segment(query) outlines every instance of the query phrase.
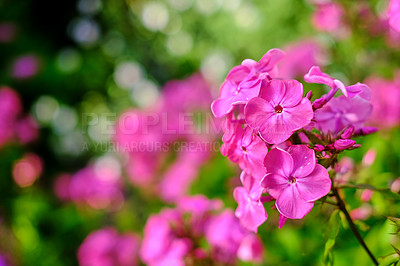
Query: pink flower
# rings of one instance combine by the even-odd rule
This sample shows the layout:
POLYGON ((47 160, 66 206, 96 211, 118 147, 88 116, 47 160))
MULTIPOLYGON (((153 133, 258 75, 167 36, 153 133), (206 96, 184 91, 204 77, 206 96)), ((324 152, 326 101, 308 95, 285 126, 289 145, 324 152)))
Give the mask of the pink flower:
POLYGON ((242 226, 246 228, 251 231, 257 232, 257 228, 266 221, 268 216, 266 211, 260 199, 261 195, 263 192, 263 187, 261 187, 261 179, 254 177, 247 173, 243 171, 240 177, 243 187, 236 187, 234 191, 234 195, 235 201, 239 204, 235 212, 236 217, 238 217, 242 226))
POLYGON ((331 181, 327 170, 322 166, 316 163, 316 159, 314 151, 302 145, 293 145, 286 151, 279 149, 274 149, 269 152, 265 159, 265 163, 267 170, 267 175, 263 178, 262 183, 272 197, 276 198, 276 206, 279 212, 289 219, 302 219, 312 208, 315 201, 329 193, 331 186, 331 181))
POLYGON ((214 101, 211 106, 214 115, 218 118, 222 117, 231 112, 235 105, 248 103, 247 102, 251 99, 258 96, 261 87, 269 75, 274 73, 276 64, 282 59, 284 55, 283 51, 276 49, 272 49, 263 56, 259 62, 249 59, 244 60, 241 65, 234 67, 228 74, 225 81, 220 88, 220 98, 214 101))
POLYGON ((372 106, 370 102, 360 97, 361 93, 360 95, 353 98, 349 98, 344 96, 340 96, 331 100, 325 105, 322 108, 315 111, 315 120, 317 124, 318 129, 325 133, 330 133, 335 135, 344 129, 350 126, 354 127, 356 131, 362 128, 364 124, 369 117, 372 111, 372 106))
POLYGON ((377 126, 380 128, 390 128, 396 126, 400 124, 400 105, 397 103, 400 98, 400 77, 398 73, 397 76, 394 80, 388 80, 378 77, 372 76, 366 79, 365 83, 366 83, 370 86, 372 94, 371 101, 373 108, 369 122, 373 125, 377 126), (384 116, 381 114, 385 114, 384 116))
POLYGON ((271 80, 261 91, 259 96, 249 101, 245 108, 245 116, 247 124, 252 128, 260 133, 261 137, 268 143, 277 144, 286 140, 297 130, 309 124, 313 116, 313 112, 311 104, 307 98, 303 98, 303 89, 302 84, 295 80, 271 80))
POLYGON ((392 28, 398 32, 400 32, 400 1, 398 0, 391 0, 390 3, 388 14, 387 14, 389 19, 389 23, 392 28))
POLYGON ((228 157, 232 161, 239 164, 241 169, 255 176, 262 177, 265 173, 265 168, 263 164, 263 161, 268 151, 267 145, 258 137, 254 133, 252 128, 248 127, 243 129, 241 125, 237 124, 235 132, 233 136, 229 142, 223 144, 221 148, 222 154, 228 157))
POLYGON ((327 32, 334 34, 337 38, 343 38, 348 36, 349 30, 343 19, 345 14, 344 10, 340 4, 332 2, 317 4, 317 9, 313 15, 312 21, 315 28, 320 31, 327 32))
POLYGON ((113 266, 115 265, 126 266, 133 266, 138 265, 138 252, 140 240, 136 235, 131 233, 123 235, 119 235, 113 228, 109 227, 91 233, 86 238, 80 247, 78 253, 79 265, 113 266))
POLYGON ((294 43, 285 48, 286 55, 284 59, 278 63, 279 73, 279 77, 285 79, 293 79, 298 77, 302 77, 308 72, 311 67, 315 65, 319 65, 323 63, 325 55, 323 49, 319 43, 315 41, 310 39, 311 40, 303 40, 299 42, 294 43))
POLYGON ((168 209, 163 211, 159 214, 150 216, 144 229, 144 233, 142 245, 140 251, 140 258, 148 265, 180 265, 184 266, 184 258, 191 248, 191 241, 187 238, 178 238, 171 226, 173 223, 176 230, 182 229, 183 224, 181 220, 180 213, 176 210, 170 210, 168 209))
MULTIPOLYGON (((213 217, 208 224, 206 231, 206 238, 213 248, 213 255, 215 260, 233 265, 237 256, 241 254, 243 256, 243 250, 239 251, 242 245, 248 236, 252 234, 241 226, 238 219, 235 216, 231 210, 228 209, 223 212, 213 217)), ((261 252, 260 243, 254 245, 250 245, 253 251, 247 251, 247 255, 254 254, 246 258, 247 261, 255 261, 260 260, 261 252)))

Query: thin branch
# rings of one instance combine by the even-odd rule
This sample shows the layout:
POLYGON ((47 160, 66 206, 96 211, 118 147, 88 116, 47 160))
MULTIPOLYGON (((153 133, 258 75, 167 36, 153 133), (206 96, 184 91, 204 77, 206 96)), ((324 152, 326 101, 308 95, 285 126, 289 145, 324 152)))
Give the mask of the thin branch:
POLYGON ((346 208, 344 203, 339 194, 337 188, 333 188, 332 191, 336 198, 338 202, 338 206, 345 216, 347 221, 348 222, 353 233, 361 245, 368 254, 371 259, 375 265, 379 265, 376 259, 365 243, 360 233, 354 223, 351 217, 346 208))

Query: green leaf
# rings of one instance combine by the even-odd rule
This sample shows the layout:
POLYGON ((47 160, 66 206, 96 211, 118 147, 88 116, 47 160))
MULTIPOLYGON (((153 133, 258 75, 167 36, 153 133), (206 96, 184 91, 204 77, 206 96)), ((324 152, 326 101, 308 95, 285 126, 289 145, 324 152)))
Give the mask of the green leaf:
POLYGON ((336 238, 339 232, 341 224, 341 219, 339 214, 339 210, 335 210, 332 214, 328 222, 327 229, 325 235, 327 240, 325 244, 325 247, 323 261, 325 265, 333 265, 333 255, 332 250, 335 244, 336 238))

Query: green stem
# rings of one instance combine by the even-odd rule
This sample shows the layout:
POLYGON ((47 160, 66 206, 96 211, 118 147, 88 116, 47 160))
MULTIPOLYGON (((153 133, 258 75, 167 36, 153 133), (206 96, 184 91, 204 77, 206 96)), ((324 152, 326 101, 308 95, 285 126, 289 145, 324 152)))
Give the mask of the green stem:
POLYGON ((336 197, 338 206, 345 216, 347 221, 348 222, 353 233, 361 245, 368 254, 371 259, 375 265, 379 265, 376 259, 365 243, 360 233, 354 223, 351 217, 346 208, 344 203, 339 194, 337 188, 333 188, 332 191, 335 196, 336 197))

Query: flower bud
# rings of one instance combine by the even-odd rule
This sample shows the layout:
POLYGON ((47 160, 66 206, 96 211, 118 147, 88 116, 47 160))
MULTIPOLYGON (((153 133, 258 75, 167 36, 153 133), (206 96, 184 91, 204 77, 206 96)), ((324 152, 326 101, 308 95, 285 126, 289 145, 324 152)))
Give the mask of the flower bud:
POLYGON ((347 139, 351 138, 351 137, 353 134, 355 129, 354 126, 351 126, 345 130, 343 134, 341 134, 341 138, 343 139, 347 139))
POLYGON ((356 141, 349 139, 339 139, 334 142, 334 148, 337 150, 344 150, 353 146, 356 142, 356 141))

